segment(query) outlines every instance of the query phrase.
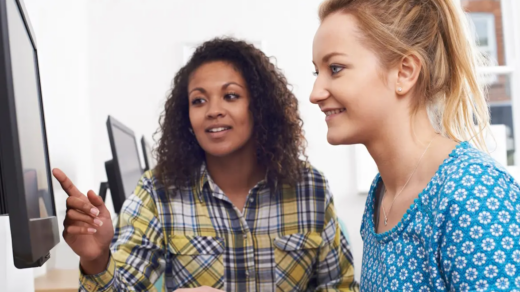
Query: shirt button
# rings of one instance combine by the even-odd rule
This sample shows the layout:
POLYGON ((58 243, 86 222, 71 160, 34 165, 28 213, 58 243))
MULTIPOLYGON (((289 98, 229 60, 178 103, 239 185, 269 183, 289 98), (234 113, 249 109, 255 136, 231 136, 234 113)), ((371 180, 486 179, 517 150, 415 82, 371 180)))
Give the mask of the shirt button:
POLYGON ((250 202, 254 202, 254 198, 251 197, 250 200, 250 202))

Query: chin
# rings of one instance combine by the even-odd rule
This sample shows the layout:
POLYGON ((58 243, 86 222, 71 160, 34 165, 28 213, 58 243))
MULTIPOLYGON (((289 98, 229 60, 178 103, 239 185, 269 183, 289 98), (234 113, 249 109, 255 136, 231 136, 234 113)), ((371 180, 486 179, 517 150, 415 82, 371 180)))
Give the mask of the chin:
POLYGON ((340 145, 350 145, 359 143, 354 135, 350 135, 346 133, 339 133, 328 130, 327 139, 328 143, 335 146, 340 145))
POLYGON ((227 156, 235 151, 227 149, 226 149, 210 149, 204 152, 208 155, 215 157, 223 157, 227 156))
POLYGON ((338 145, 342 145, 342 144, 341 140, 336 137, 328 135, 327 138, 327 140, 329 144, 337 146, 338 145))
POLYGON ((215 157, 223 157, 227 156, 231 154, 237 150, 237 147, 233 147, 230 145, 213 145, 210 147, 202 147, 206 154, 215 157))

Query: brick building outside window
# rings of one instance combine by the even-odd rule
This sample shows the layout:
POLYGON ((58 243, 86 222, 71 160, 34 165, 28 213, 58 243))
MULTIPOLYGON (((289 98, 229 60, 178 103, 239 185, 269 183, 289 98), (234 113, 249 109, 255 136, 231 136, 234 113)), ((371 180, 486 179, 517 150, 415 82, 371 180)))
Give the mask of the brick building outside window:
MULTIPOLYGON (((470 20, 477 44, 479 48, 488 58, 491 66, 506 66, 503 23, 501 1, 499 0, 461 0, 462 5, 470 20)), ((495 75, 482 77, 482 82, 486 84, 488 89, 488 103, 490 108, 492 124, 505 124, 508 128, 511 141, 514 141, 513 115, 512 107, 511 80, 510 75, 495 75)), ((514 146, 510 146, 510 150, 508 156, 509 164, 513 164, 513 150, 514 146)))

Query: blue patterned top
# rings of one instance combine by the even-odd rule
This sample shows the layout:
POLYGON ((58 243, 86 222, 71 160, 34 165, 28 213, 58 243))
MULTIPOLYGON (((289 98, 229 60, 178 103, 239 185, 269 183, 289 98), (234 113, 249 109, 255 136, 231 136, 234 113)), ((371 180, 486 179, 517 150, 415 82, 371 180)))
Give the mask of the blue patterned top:
POLYGON ((491 157, 476 149, 466 142, 461 142, 439 168, 435 175, 411 206, 398 225, 386 233, 375 234, 373 215, 377 187, 381 180, 379 174, 374 180, 367 201, 361 228, 361 234, 364 242, 361 281, 361 291, 520 291, 520 213, 519 186, 503 167, 499 166, 491 157))

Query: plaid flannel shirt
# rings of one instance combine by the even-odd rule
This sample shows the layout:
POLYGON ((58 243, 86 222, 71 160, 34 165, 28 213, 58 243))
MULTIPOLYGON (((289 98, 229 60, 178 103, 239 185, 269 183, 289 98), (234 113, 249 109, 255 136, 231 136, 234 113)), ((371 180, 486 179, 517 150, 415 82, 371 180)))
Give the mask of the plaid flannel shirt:
POLYGON ((141 179, 133 195, 126 200, 120 213, 111 249, 111 255, 107 269, 98 275, 80 275, 80 291, 156 291, 154 283, 164 273, 163 291, 206 286, 228 291, 358 291, 358 285, 355 281, 352 255, 347 241, 341 232, 327 181, 320 172, 308 165, 308 170, 296 186, 282 185, 277 192, 271 192, 263 180, 250 190, 243 211, 238 210, 213 181, 204 166, 197 183, 188 188, 164 188, 151 172, 146 172, 141 179))

